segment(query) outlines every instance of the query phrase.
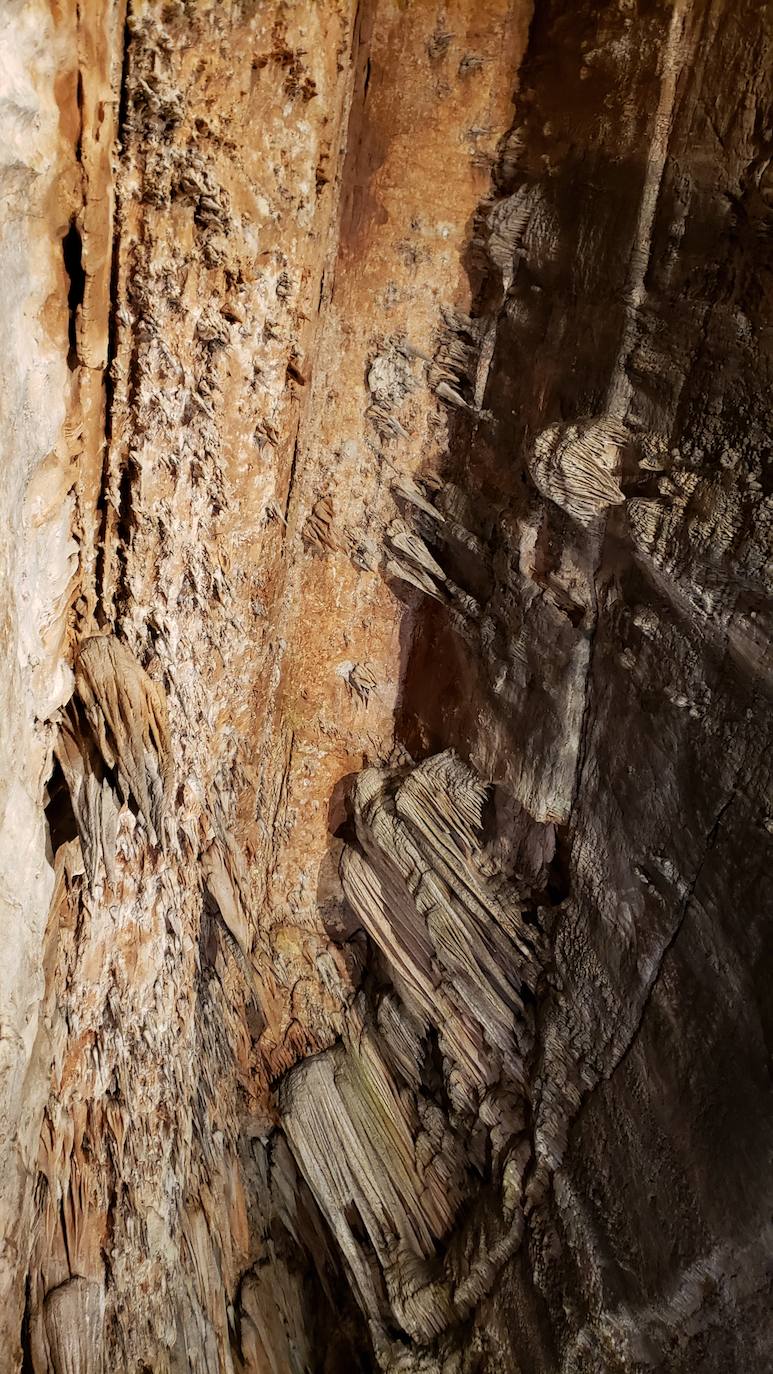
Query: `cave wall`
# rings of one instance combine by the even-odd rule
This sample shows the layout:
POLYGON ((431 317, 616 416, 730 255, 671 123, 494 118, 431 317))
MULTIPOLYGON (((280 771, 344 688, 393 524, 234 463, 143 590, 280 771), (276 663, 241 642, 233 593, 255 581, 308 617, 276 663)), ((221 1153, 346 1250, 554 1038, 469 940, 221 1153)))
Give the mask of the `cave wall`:
POLYGON ((77 569, 69 443, 67 435, 67 284, 60 245, 68 226, 75 158, 73 144, 62 124, 58 97, 74 61, 70 45, 58 34, 46 5, 8 4, 2 14, 3 81, 0 228, 3 268, 1 427, 3 438, 2 491, 3 531, 0 569, 3 639, 0 732, 0 890, 2 894, 4 955, 0 969, 0 1188, 3 1240, 0 1256, 3 1298, 2 1347, 17 1349, 25 1267, 22 1217, 29 1216, 30 1160, 34 1157, 46 1080, 43 953, 48 910, 55 880, 47 855, 43 803, 57 713, 72 691, 72 674, 65 655, 66 617, 77 569))
MULTIPOLYGON (((555 880, 565 901, 556 933, 550 993, 543 1002, 533 1103, 536 1161, 555 1173, 544 1197, 540 1180, 523 1251, 507 1280, 509 1300, 526 1316, 519 1338, 535 1353, 525 1368, 763 1368, 770 1355, 763 1322, 769 1243, 759 1192, 770 1135, 768 1076, 771 1010, 762 975, 769 955, 769 610, 766 568, 770 547, 767 305, 771 286, 761 247, 769 231, 768 148, 758 112, 766 106, 766 17, 760 8, 653 6, 643 9, 538 6, 520 79, 519 112, 501 155, 489 223, 517 238, 517 268, 490 263, 492 243, 471 255, 482 313, 498 311, 486 398, 495 426, 461 425, 445 471, 480 517, 474 530, 488 546, 494 591, 486 605, 494 623, 470 650, 449 645, 443 610, 431 612, 407 673, 404 706, 411 748, 453 744, 492 778, 511 777, 515 794, 532 815, 557 822, 555 880), (620 457, 625 503, 611 503, 604 529, 577 524, 572 481, 547 505, 533 491, 554 479, 539 452, 555 452, 554 424, 572 445, 601 423, 624 423, 620 457), (433 711, 424 692, 428 664, 447 662, 433 711)), ((498 1341, 507 1322, 494 1298, 487 1314, 498 1341)))
POLYGON ((762 3, 713 0, 354 2, 26 4, 5 0, 2 85, 4 332, 4 639, 0 858, 8 953, 1 975, 0 1195, 3 1369, 75 1374, 125 1370, 292 1374, 380 1368, 435 1374, 765 1368, 771 1108, 769 1095, 770 659, 770 20, 762 3))

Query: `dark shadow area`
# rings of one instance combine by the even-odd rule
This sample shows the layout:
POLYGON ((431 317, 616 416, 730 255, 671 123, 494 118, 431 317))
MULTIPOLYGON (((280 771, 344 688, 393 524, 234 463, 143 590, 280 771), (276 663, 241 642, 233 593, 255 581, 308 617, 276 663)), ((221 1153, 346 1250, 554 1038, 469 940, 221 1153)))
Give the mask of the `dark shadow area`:
POLYGON ((73 371, 78 364, 77 316, 84 299, 86 277, 82 260, 82 239, 74 218, 62 242, 63 261, 69 284, 68 289, 68 367, 73 371))
POLYGON ((51 861, 60 847, 78 837, 78 828, 68 788, 59 762, 55 760, 51 775, 47 785, 47 800, 45 804, 44 811, 47 828, 51 861))

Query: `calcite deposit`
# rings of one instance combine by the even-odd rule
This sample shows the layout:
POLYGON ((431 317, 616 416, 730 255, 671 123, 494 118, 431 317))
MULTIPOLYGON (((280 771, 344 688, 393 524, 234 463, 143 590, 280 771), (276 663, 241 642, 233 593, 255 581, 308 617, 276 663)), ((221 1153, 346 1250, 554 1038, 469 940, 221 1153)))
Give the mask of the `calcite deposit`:
POLYGON ((771 931, 771 241, 773 206, 770 9, 751 0, 0 0, 0 436, 0 909, 0 1374, 755 1374, 770 1367, 771 931))

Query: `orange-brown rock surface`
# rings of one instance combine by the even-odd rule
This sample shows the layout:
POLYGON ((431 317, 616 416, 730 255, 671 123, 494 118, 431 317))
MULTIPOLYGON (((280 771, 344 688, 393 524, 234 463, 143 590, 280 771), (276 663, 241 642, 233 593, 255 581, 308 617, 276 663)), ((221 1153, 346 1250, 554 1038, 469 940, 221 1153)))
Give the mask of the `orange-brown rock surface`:
POLYGON ((499 1374, 762 1371, 773 1357, 765 1316, 770 1245, 770 879, 771 231, 770 14, 755 0, 114 0, 5 0, 0 11, 0 243, 2 247, 0 873, 0 1374, 499 1374))

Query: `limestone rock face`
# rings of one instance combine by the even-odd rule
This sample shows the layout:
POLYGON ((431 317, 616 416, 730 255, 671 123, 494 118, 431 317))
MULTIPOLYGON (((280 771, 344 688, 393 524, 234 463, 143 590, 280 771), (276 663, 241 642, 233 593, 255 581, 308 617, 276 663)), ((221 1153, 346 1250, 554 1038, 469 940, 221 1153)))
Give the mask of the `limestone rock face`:
POLYGON ((770 1097, 771 655, 770 14, 755 0, 420 0, 197 0, 4 0, 0 12, 1 393, 0 675, 0 1374, 499 1374, 698 1374, 767 1368, 773 1108, 770 1097))

